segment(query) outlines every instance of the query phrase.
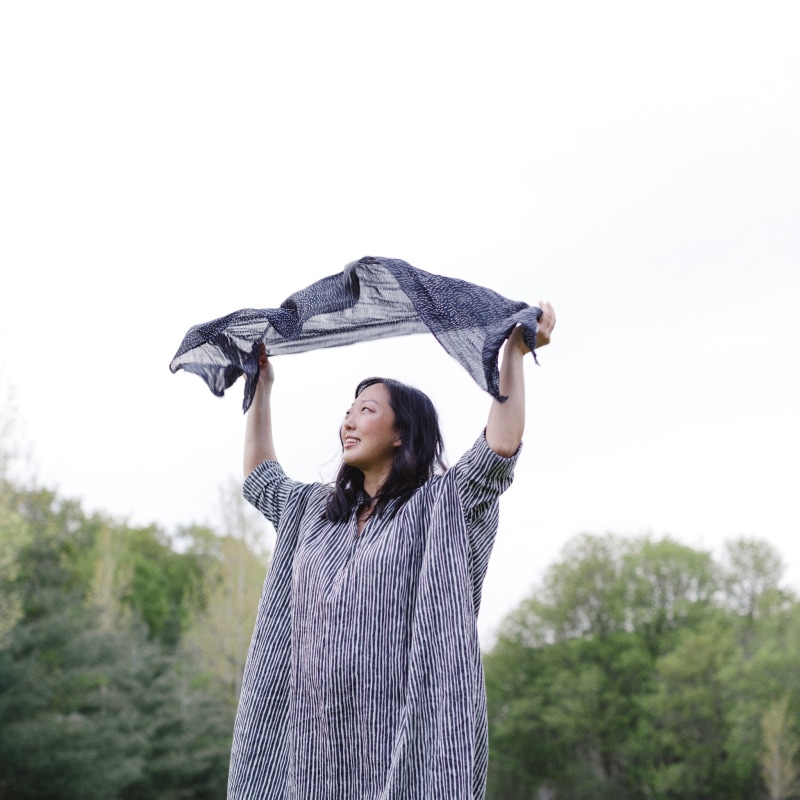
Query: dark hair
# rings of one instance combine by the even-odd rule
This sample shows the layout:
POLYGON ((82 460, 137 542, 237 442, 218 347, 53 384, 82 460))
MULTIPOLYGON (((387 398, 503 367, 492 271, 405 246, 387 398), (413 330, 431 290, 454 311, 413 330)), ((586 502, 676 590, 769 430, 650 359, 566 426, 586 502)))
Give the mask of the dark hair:
MULTIPOLYGON (((392 517, 416 489, 423 485, 430 477, 446 468, 443 455, 443 442, 436 410, 429 397, 417 389, 395 380, 373 377, 361 381, 355 391, 355 398, 367 387, 377 384, 383 384, 388 392, 390 405, 395 415, 395 427, 401 442, 395 453, 390 473, 376 496, 375 514, 382 515, 393 500, 391 512, 392 517)), ((353 509, 368 504, 371 500, 364 491, 364 476, 360 469, 342 463, 333 485, 324 515, 330 521, 341 522, 348 519, 353 509)))

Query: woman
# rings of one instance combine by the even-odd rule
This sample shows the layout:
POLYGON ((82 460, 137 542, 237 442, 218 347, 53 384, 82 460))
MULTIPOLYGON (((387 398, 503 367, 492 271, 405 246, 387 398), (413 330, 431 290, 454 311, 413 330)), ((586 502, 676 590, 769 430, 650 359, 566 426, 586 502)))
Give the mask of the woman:
MULTIPOLYGON (((234 735, 228 797, 305 800, 464 800, 484 797, 487 751, 485 694, 476 627, 481 588, 498 523, 497 498, 511 482, 525 422, 523 355, 529 351, 517 327, 505 342, 499 384, 505 403, 493 401, 485 431, 453 468, 441 474, 441 437, 434 408, 422 393, 392 381, 373 379, 361 383, 340 430, 344 461, 334 486, 299 484, 287 478, 277 462, 272 435, 270 395, 275 374, 263 350, 257 391, 247 419, 244 454, 245 496, 274 524, 278 534, 247 662, 234 735)), ((555 322, 553 308, 545 302, 536 346, 547 344, 555 322)))

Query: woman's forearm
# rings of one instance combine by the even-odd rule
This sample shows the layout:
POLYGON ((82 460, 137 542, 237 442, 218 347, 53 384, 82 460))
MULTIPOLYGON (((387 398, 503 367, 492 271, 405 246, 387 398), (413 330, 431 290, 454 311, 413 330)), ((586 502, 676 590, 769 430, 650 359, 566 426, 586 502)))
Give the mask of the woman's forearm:
POLYGON ((486 428, 486 440, 489 447, 501 456, 510 457, 516 453, 522 440, 525 424, 525 399, 524 356, 528 349, 522 341, 521 329, 517 328, 508 339, 504 347, 500 373, 500 393, 508 398, 502 403, 493 399, 486 428))
MULTIPOLYGON (((505 344, 500 371, 500 394, 507 397, 503 404, 494 399, 490 411, 486 429, 486 440, 490 447, 501 456, 510 457, 516 453, 522 440, 525 424, 525 392, 524 355, 530 351, 522 338, 522 327, 515 327, 505 344)), ((539 319, 536 341, 536 348, 548 345, 556 320, 554 309, 549 302, 540 302, 542 313, 539 319)))
POLYGON ((266 356, 263 352, 260 362, 260 373, 254 398, 247 413, 243 459, 243 469, 245 478, 262 462, 270 460, 277 460, 272 432, 271 397, 272 384, 274 379, 273 371, 266 356))

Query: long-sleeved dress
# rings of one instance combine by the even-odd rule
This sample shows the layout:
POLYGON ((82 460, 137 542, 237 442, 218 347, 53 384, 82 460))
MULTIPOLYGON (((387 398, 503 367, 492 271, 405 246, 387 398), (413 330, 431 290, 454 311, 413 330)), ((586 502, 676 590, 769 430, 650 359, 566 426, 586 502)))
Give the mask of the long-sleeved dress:
POLYGON ((262 462, 245 481, 244 495, 277 529, 276 545, 263 590, 247 662, 234 732, 228 800, 475 800, 484 797, 488 750, 485 691, 476 624, 482 585, 498 524, 498 497, 511 483, 517 455, 506 459, 492 452, 483 435, 445 475, 432 477, 394 515, 373 516, 359 535, 355 513, 344 523, 331 523, 323 517, 329 487, 290 481, 277 462, 262 462))

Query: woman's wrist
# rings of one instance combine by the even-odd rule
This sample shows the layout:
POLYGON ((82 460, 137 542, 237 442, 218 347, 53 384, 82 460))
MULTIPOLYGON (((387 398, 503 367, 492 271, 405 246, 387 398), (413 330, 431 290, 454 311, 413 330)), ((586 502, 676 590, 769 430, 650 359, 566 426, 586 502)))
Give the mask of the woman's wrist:
POLYGON ((504 355, 517 352, 521 355, 527 354, 530 350, 523 338, 523 328, 520 326, 516 326, 508 338, 506 342, 504 355))

